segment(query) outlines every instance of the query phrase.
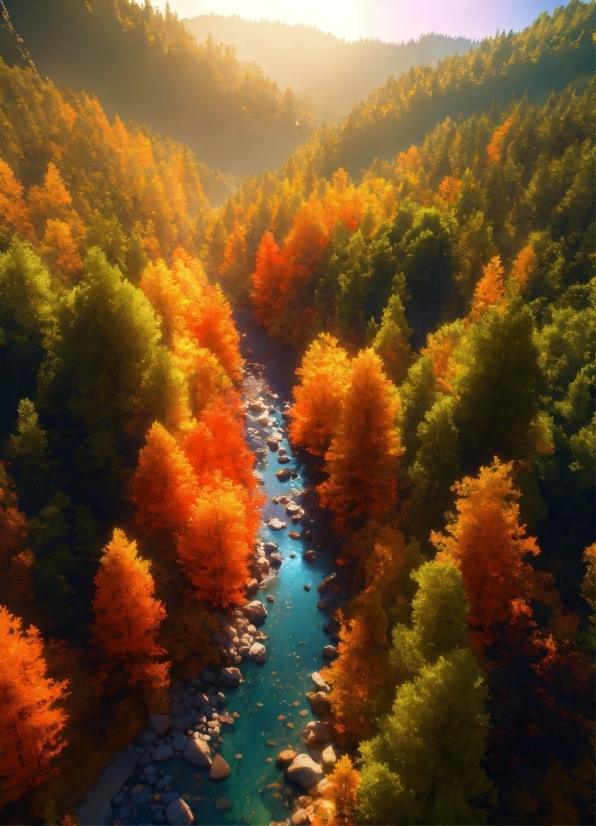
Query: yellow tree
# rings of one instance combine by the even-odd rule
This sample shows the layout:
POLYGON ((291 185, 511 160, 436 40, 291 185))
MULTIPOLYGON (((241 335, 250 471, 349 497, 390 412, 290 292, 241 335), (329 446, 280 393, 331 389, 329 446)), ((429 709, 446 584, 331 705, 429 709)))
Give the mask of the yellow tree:
POLYGON ((294 388, 295 403, 292 410, 292 419, 289 429, 290 437, 294 444, 304 446, 309 452, 323 457, 330 445, 338 425, 345 393, 349 385, 351 370, 350 362, 345 350, 338 346, 337 339, 323 333, 315 340, 306 353, 297 374, 301 379, 301 383, 294 388))

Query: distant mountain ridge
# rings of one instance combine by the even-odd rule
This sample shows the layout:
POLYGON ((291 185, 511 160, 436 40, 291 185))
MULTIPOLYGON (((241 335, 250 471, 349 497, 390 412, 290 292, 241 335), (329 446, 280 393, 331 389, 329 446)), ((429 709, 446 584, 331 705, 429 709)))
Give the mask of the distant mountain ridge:
POLYGON ((236 16, 209 14, 181 20, 200 44, 210 36, 217 43, 231 44, 235 47, 241 60, 258 64, 266 75, 281 88, 289 86, 296 92, 307 95, 311 101, 318 121, 330 123, 339 120, 348 114, 357 102, 367 97, 374 88, 386 82, 390 75, 399 75, 413 66, 429 63, 434 65, 441 59, 458 52, 463 53, 474 47, 475 43, 463 37, 457 38, 431 33, 405 43, 389 43, 378 40, 363 40, 347 42, 311 26, 287 24, 269 21, 249 21, 236 16))
MULTIPOLYGON (((198 46, 174 13, 156 11, 148 1, 142 6, 132 0, 4 0, 15 30, 21 36, 41 76, 48 76, 53 82, 96 95, 107 115, 146 124, 151 131, 189 145, 203 163, 240 176, 282 163, 289 153, 309 136, 314 125, 313 116, 288 88, 283 92, 256 67, 241 63, 231 47, 209 44, 198 46)), ((13 35, 0 17, 0 56, 10 65, 24 65, 13 35)))

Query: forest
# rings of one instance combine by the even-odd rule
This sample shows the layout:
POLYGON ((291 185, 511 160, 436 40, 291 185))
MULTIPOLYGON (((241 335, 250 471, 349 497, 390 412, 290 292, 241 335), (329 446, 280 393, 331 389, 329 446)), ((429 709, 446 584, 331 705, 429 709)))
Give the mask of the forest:
MULTIPOLYGON (((233 43, 197 42, 173 12, 126 0, 4 0, 0 16, 0 824, 92 825, 82 806, 119 754, 137 761, 107 797, 105 823, 262 823, 323 826, 410 824, 587 824, 594 823, 594 670, 596 635, 596 550, 594 520, 596 437, 593 1, 572 0, 520 32, 501 32, 476 44, 459 43, 434 66, 411 49, 401 67, 335 124, 317 126, 302 89, 282 91, 255 63, 242 62, 233 43)), ((254 42, 271 42, 265 22, 254 42)))

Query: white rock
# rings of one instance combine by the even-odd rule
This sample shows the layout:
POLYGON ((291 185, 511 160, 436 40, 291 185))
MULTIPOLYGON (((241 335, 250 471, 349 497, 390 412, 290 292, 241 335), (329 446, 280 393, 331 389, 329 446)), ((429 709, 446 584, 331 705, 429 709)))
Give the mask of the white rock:
POLYGON ((288 778, 302 786, 307 790, 309 790, 318 784, 323 777, 323 770, 309 755, 303 754, 299 754, 292 762, 286 771, 288 778))
POLYGON ((287 523, 282 521, 276 517, 269 519, 267 526, 271 529, 276 531, 283 530, 287 527, 287 523))
POLYGON ((337 761, 337 756, 334 749, 332 744, 323 750, 322 755, 322 761, 324 768, 328 769, 332 769, 337 761))
POLYGON ((250 648, 249 654, 251 659, 258 663, 264 662, 267 658, 267 654, 265 646, 260 643, 253 643, 250 648))

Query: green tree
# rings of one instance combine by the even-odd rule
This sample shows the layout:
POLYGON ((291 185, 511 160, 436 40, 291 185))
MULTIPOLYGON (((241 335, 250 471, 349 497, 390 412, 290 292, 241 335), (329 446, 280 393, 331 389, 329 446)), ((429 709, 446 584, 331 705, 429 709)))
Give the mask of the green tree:
POLYGON ((44 371, 42 398, 52 425, 62 435, 56 448, 68 468, 71 480, 80 482, 85 500, 100 506, 115 502, 121 492, 126 468, 134 465, 141 439, 154 417, 146 396, 156 401, 151 375, 158 365, 159 325, 151 305, 140 290, 124 279, 118 268, 109 265, 103 253, 96 248, 90 252, 82 280, 67 296, 59 309, 57 330, 44 371))
POLYGON ((454 412, 454 421, 461 435, 462 466, 465 472, 474 472, 482 465, 489 465, 496 454, 503 461, 526 458, 534 451, 535 424, 542 378, 538 360, 539 354, 533 339, 534 323, 531 311, 518 300, 512 300, 504 311, 494 308, 472 327, 468 336, 463 340, 455 354, 462 367, 455 382, 455 391, 459 399, 454 412))
POLYGON ((481 670, 466 645, 468 605, 464 597, 461 574, 451 562, 428 562, 411 575, 420 585, 412 606, 412 627, 398 624, 393 634, 394 642, 390 657, 398 688, 392 711, 381 723, 379 735, 360 746, 363 760, 359 798, 361 822, 375 824, 476 824, 485 822, 493 794, 483 766, 489 718, 485 711, 488 690, 481 670))
POLYGON ((57 296, 52 286, 49 272, 28 244, 20 241, 15 237, 6 252, 0 256, 0 382, 2 397, 0 408, 0 439, 5 438, 13 427, 19 403, 22 398, 35 398, 38 368, 45 354, 44 344, 54 322, 57 305, 57 296))
POLYGON ((459 458, 459 435, 453 419, 454 399, 449 396, 440 396, 433 406, 427 411, 417 430, 421 443, 409 472, 413 487, 410 503, 410 518, 412 529, 419 540, 427 545, 431 530, 436 530, 442 527, 444 514, 452 509, 455 498, 451 488, 461 474, 459 458))
POLYGON ((407 373, 412 357, 412 353, 409 339, 412 331, 407 322, 402 302, 398 294, 394 294, 389 299, 387 306, 384 310, 380 327, 373 340, 373 349, 382 359, 386 375, 396 384, 401 384, 407 373))

